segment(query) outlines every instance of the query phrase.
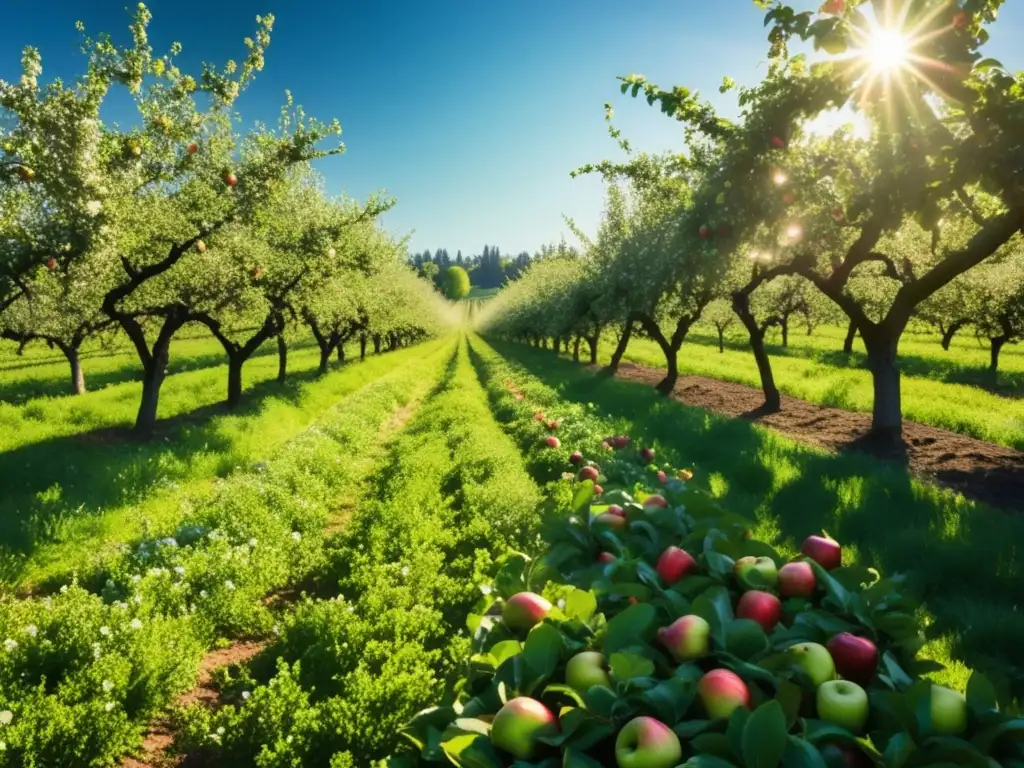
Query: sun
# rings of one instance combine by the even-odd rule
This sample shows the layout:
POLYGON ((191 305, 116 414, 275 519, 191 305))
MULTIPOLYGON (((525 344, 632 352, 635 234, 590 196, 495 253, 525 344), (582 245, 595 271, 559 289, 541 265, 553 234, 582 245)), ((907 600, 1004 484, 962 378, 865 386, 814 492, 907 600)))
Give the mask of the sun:
POLYGON ((911 57, 911 43, 909 37, 897 29, 878 27, 869 36, 863 49, 863 53, 871 70, 878 74, 893 72, 905 68, 911 57))

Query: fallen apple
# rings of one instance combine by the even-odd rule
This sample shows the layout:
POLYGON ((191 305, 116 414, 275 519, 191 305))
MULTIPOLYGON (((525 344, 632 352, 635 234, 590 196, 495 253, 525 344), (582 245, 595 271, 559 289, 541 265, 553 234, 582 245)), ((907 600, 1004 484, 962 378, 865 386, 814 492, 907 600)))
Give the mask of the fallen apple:
POLYGON ((711 234, 711 227, 706 224, 704 224, 699 227, 698 232, 698 236, 702 239, 708 238, 711 234))
POLYGON ((668 475, 662 470, 657 471, 657 477, 659 481, 662 485, 667 485, 668 481, 668 475))
POLYGON ((516 631, 526 631, 541 622, 551 609, 551 603, 541 596, 531 592, 520 592, 509 597, 502 609, 502 617, 505 624, 509 629, 516 631))
POLYGON ((783 565, 778 572, 778 587, 780 594, 784 597, 809 597, 814 593, 816 582, 813 569, 809 563, 803 562, 791 562, 783 565))
POLYGON ((672 655, 675 660, 680 662, 696 660, 707 655, 709 648, 709 640, 710 626, 706 620, 696 615, 688 615, 680 618, 667 627, 660 628, 657 633, 658 640, 672 655))
POLYGON ((643 507, 660 507, 664 508, 669 506, 665 498, 659 494, 652 494, 645 499, 643 503, 643 507))
POLYGON ((237 185, 238 181, 237 177, 234 173, 230 172, 226 172, 223 177, 224 182, 229 186, 233 187, 237 185))
POLYGON ((556 448, 560 447, 560 441, 557 437, 553 436, 546 436, 545 441, 546 445, 552 448, 556 448))
POLYGON ((616 761, 619 768, 673 768, 682 760, 682 751, 679 739, 672 729, 658 720, 645 716, 640 716, 628 722, 618 734, 615 744, 616 761))
POLYGON ((192 142, 187 145, 187 152, 189 155, 193 155, 198 152, 199 147, 196 142, 192 142))
POLYGON ((47 259, 46 264, 48 270, 53 271, 57 268, 58 264, 56 258, 52 256, 47 259))
POLYGON ((576 451, 571 454, 569 461, 573 464, 576 465, 580 464, 583 460, 583 456, 581 452, 576 451))
POLYGON ((207 251, 207 245, 202 239, 196 241, 196 248, 198 252, 203 253, 207 251))
POLYGON ((559 727, 557 718, 543 703, 528 697, 519 697, 509 700, 495 715, 491 725, 490 737, 493 745, 521 760, 531 759, 541 746, 539 737, 552 736, 558 733, 559 727))
POLYGON ((616 558, 612 553, 608 552, 600 552, 597 558, 597 561, 602 564, 609 564, 615 562, 616 558))
POLYGON ((653 449, 646 447, 639 450, 639 457, 643 462, 647 463, 652 462, 655 457, 655 453, 653 449))
MULTIPOLYGON (((618 531, 625 530, 627 526, 627 522, 626 518, 618 515, 605 512, 596 516, 593 520, 594 525, 599 526, 604 526, 618 531)), ((595 490, 600 486, 595 486, 595 490)))
POLYGON ((740 677, 732 671, 723 669, 715 669, 704 674, 698 682, 697 689, 698 696, 709 717, 713 719, 728 718, 739 707, 750 708, 750 693, 748 687, 740 677))
POLYGON ((596 496, 600 496, 603 494, 604 490, 602 486, 595 483, 594 488, 594 493, 596 496))
POLYGON ((616 504, 613 504, 608 507, 606 511, 607 513, 625 518, 626 514, 625 510, 620 506, 616 504))

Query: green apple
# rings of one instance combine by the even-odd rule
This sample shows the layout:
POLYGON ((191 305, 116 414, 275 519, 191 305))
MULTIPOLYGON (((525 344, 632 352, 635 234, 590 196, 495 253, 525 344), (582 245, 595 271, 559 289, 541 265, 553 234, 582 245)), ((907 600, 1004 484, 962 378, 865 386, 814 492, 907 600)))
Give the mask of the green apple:
POLYGON ((541 745, 538 741, 539 737, 552 736, 558 733, 559 729, 557 718, 543 703, 528 697, 517 697, 507 702, 494 717, 491 726, 490 737, 493 745, 521 760, 527 760, 534 756, 541 745))
POLYGON ((734 565, 734 572, 739 582, 744 589, 763 589, 767 587, 774 587, 778 582, 778 569, 772 558, 747 556, 736 561, 734 565))
POLYGON ((681 762, 682 758, 681 744, 677 736, 667 725, 651 717, 641 716, 628 722, 617 735, 615 747, 616 761, 619 768, 673 768, 681 762))
POLYGON ((957 735, 964 733, 967 728, 967 702, 963 694, 942 686, 932 685, 930 710, 933 732, 938 734, 957 735))
POLYGON ((658 639, 670 652, 676 661, 691 661, 702 657, 708 654, 710 626, 706 620, 697 615, 688 615, 678 619, 667 627, 660 628, 657 633, 658 639))
POLYGON ((830 680, 819 684, 816 695, 817 714, 819 718, 845 728, 854 733, 860 733, 866 723, 869 712, 868 696, 864 689, 855 683, 847 680, 830 680))
POLYGON ((567 685, 579 692, 584 694, 591 686, 599 685, 610 687, 610 679, 608 674, 605 670, 605 658, 600 652, 592 651, 584 651, 573 656, 567 663, 565 677, 567 685))
POLYGON ((808 642, 795 645, 786 650, 786 655, 788 660, 792 665, 801 669, 809 676, 815 688, 835 678, 835 667, 834 662, 828 650, 821 644, 808 642))

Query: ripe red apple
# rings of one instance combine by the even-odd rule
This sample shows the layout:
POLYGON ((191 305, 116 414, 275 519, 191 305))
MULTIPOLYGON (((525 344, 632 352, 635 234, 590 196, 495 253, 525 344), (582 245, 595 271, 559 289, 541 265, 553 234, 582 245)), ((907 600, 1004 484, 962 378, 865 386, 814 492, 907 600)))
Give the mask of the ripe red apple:
POLYGON ((785 142, 782 138, 778 136, 774 136, 771 140, 771 144, 773 148, 781 149, 786 146, 785 142))
MULTIPOLYGON (((617 531, 625 530, 627 526, 627 522, 626 518, 615 514, 611 514, 606 512, 595 517, 593 521, 594 525, 605 526, 617 531)), ((596 491, 597 486, 594 487, 596 491)))
POLYGON ((860 733, 867 721, 869 713, 869 703, 866 691, 855 683, 847 680, 831 680, 823 683, 817 688, 816 699, 817 716, 821 719, 847 729, 856 734, 860 733))
POLYGON ((649 507, 669 507, 668 503, 662 495, 658 494, 653 494, 645 499, 642 506, 649 507))
POLYGON ((229 186, 233 187, 237 185, 238 181, 237 176, 233 173, 229 171, 225 173, 223 178, 225 183, 229 186))
POLYGON ((655 567, 659 576, 667 585, 671 586, 688 574, 697 570, 698 565, 695 559, 686 551, 674 546, 670 546, 662 552, 655 567))
POLYGON ((784 597, 807 597, 813 595, 816 585, 816 581, 813 569, 808 562, 793 562, 783 565, 778 572, 778 586, 780 594, 784 597))
POLYGON ((579 473, 579 480, 582 481, 590 480, 596 482, 599 476, 598 470, 594 467, 590 466, 586 466, 581 469, 579 473))
POLYGON ((698 234, 701 239, 705 239, 709 237, 711 233, 711 227, 706 224, 702 224, 698 230, 698 234))
POLYGON ((778 581, 778 570, 776 564, 771 558, 763 557, 745 556, 736 561, 734 565, 734 573, 742 587, 749 590, 775 586, 778 581))
POLYGON ((520 592, 508 598, 502 610, 502 617, 507 627, 515 631, 521 631, 528 630, 541 621, 547 615, 551 608, 551 603, 541 596, 531 592, 520 592))
POLYGON ((667 627, 660 628, 657 633, 658 640, 669 650, 675 660, 680 662, 696 660, 707 655, 709 648, 709 637, 710 627, 707 621, 698 615, 688 615, 680 618, 667 627))
POLYGON ((678 736, 665 724, 651 717, 641 716, 628 722, 617 736, 615 746, 616 762, 619 768, 673 768, 681 762, 682 750, 678 736))
POLYGON ((196 243, 196 248, 198 252, 203 253, 207 251, 207 246, 204 241, 200 239, 196 243))
POLYGON ((528 697, 517 697, 507 702, 494 717, 491 726, 490 738, 493 745, 521 760, 529 760, 542 746, 537 738, 556 735, 559 730, 558 719, 543 703, 528 697))
POLYGON ((811 680, 815 687, 834 679, 836 670, 833 660, 828 650, 820 644, 811 642, 805 642, 789 647, 785 653, 786 659, 794 666, 804 671, 811 680))
POLYGON ((574 451, 571 455, 569 460, 571 464, 577 465, 581 463, 583 459, 582 453, 578 451, 574 451))
POLYGON ((657 476, 659 482, 663 485, 667 485, 668 481, 668 475, 663 471, 658 471, 657 476))
POLYGON ((841 565, 841 548, 839 543, 830 538, 812 535, 803 542, 801 552, 806 556, 813 560, 826 570, 833 570, 841 565))
POLYGON ((597 497, 598 496, 602 495, 604 490, 602 486, 595 484, 594 487, 594 493, 597 497))
POLYGON ((639 455, 641 460, 646 463, 650 463, 655 458, 655 454, 654 450, 648 447, 644 447, 639 451, 639 455))
POLYGON ((190 156, 198 152, 199 147, 196 142, 190 142, 187 147, 187 151, 190 156))
POLYGON ((549 430, 557 430, 560 426, 560 422, 556 420, 550 420, 546 423, 549 430))
POLYGON ((616 504, 613 504, 608 507, 606 511, 607 513, 625 518, 626 516, 625 510, 620 506, 616 504))
POLYGON ((600 552, 597 558, 597 561, 602 564, 609 564, 615 562, 616 558, 612 553, 608 552, 600 552))
POLYGON ((619 449, 624 448, 629 444, 630 440, 629 436, 617 436, 612 439, 612 444, 615 448, 619 449))
MULTIPOLYGON (((560 442, 558 438, 554 436, 547 436, 545 439, 545 443, 552 448, 556 448, 560 447, 560 442)), ((517 395, 517 398, 521 398, 521 395, 517 395)))
POLYGON ((711 719, 728 718, 737 707, 750 708, 750 693, 748 687, 740 677, 730 670, 716 669, 708 672, 701 677, 697 687, 698 697, 711 719))
POLYGON ((539 411, 534 414, 534 419, 537 421, 543 421, 546 419, 546 415, 543 412, 539 411))
POLYGON ((57 260, 52 256, 47 259, 46 265, 48 270, 52 271, 56 269, 58 265, 57 260))
POLYGON ((843 677, 861 684, 867 684, 873 677, 877 669, 879 656, 877 648, 871 640, 843 632, 834 636, 827 642, 827 648, 833 659, 838 673, 843 677))
POLYGON ((821 13, 829 15, 843 15, 845 8, 845 0, 826 0, 826 1, 821 8, 821 13))
POLYGON ((591 687, 597 685, 611 687, 610 677, 605 669, 605 658, 600 652, 590 651, 585 651, 576 654, 567 662, 565 676, 566 684, 580 693, 584 693, 591 687))
POLYGON ((736 617, 750 619, 758 623, 769 634, 782 617, 782 607, 779 598, 767 592, 753 590, 744 593, 737 604, 736 617))

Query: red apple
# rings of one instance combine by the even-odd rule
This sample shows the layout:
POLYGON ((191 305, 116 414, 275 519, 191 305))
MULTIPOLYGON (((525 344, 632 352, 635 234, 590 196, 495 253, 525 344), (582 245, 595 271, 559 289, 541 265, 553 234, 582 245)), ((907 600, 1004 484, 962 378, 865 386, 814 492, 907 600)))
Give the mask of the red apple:
POLYGON ((695 559, 686 551, 674 546, 670 546, 661 553, 656 566, 656 570, 660 578, 668 585, 676 583, 686 575, 695 571, 698 565, 695 559))
POLYGON ((615 562, 616 558, 612 553, 608 552, 600 552, 597 558, 597 561, 602 564, 607 564, 615 562))
POLYGON ((660 628, 657 633, 658 640, 669 650, 675 660, 680 662, 691 661, 701 658, 707 655, 709 648, 709 637, 710 627, 707 621, 698 615, 688 615, 680 618, 667 627, 660 628))
POLYGON ((662 485, 666 485, 668 482, 668 478, 667 474, 663 471, 658 471, 657 476, 658 480, 662 485))
POLYGON ((803 542, 801 552, 806 556, 813 560, 826 570, 831 570, 841 566, 841 548, 839 543, 830 538, 812 535, 803 542))
POLYGON ((754 590, 744 593, 737 604, 736 613, 737 618, 751 619, 761 625, 766 633, 770 633, 782 617, 782 607, 779 598, 767 592, 754 590))
POLYGON ((581 463, 583 459, 582 453, 578 451, 574 451, 571 455, 569 460, 571 464, 577 465, 581 463))
POLYGON ((785 142, 782 138, 778 136, 774 136, 771 140, 771 144, 773 148, 781 149, 786 146, 785 142))
POLYGON ((508 598, 502 610, 502 617, 507 627, 515 631, 528 630, 541 621, 547 615, 551 608, 551 603, 541 596, 531 592, 520 592, 508 598))
POLYGON ((616 504, 613 504, 608 507, 606 511, 607 513, 625 518, 626 516, 625 510, 620 506, 616 504))
POLYGON ((493 745, 521 760, 527 760, 533 757, 542 745, 538 740, 539 737, 556 735, 559 731, 558 718, 542 703, 534 699, 526 697, 517 697, 507 702, 494 717, 491 726, 490 737, 493 745))
POLYGON ((596 482, 599 476, 597 468, 590 466, 586 466, 581 469, 579 473, 579 480, 582 481, 590 480, 596 482))
POLYGON ((782 194, 782 200, 786 205, 790 205, 794 203, 796 198, 795 193, 788 191, 782 194))
POLYGON ((649 507, 669 507, 668 503, 662 495, 658 494, 652 494, 645 499, 642 506, 649 507))
POLYGON ((629 444, 630 440, 629 436, 618 436, 613 438, 613 442, 612 443, 614 447, 619 449, 624 448, 629 444))
MULTIPOLYGON (((618 515, 607 513, 603 513, 595 517, 593 521, 594 525, 603 526, 619 531, 624 530, 627 526, 627 519, 618 515)), ((596 491, 597 486, 594 487, 596 491)))
POLYGON ((57 260, 52 256, 47 259, 46 265, 48 270, 52 271, 56 269, 58 265, 57 260))
POLYGON ((784 597, 807 597, 813 594, 816 586, 816 582, 813 569, 809 563, 803 562, 786 563, 778 572, 778 587, 780 594, 784 597))
POLYGON ((733 711, 739 707, 750 708, 750 692, 743 680, 733 672, 725 669, 714 669, 702 676, 697 686, 698 696, 711 719, 729 718, 733 711))
POLYGON ((229 186, 233 187, 237 185, 238 181, 237 177, 234 173, 230 172, 226 172, 223 178, 225 183, 229 186))
POLYGON ((639 450, 639 455, 641 460, 646 463, 650 463, 655 458, 655 453, 653 449, 646 447, 639 450))
POLYGON ((836 669, 842 677, 864 685, 872 679, 877 669, 879 656, 877 648, 873 642, 867 639, 843 632, 834 636, 827 642, 827 648, 835 663, 836 669))
POLYGON ((560 422, 556 420, 551 420, 546 423, 549 430, 557 430, 560 426, 560 422))
POLYGON ((596 496, 598 496, 602 495, 604 490, 602 486, 595 484, 594 487, 594 492, 596 496))
POLYGON ((702 224, 698 230, 698 234, 701 239, 705 239, 709 237, 711 233, 711 227, 706 224, 702 224))
POLYGON ((188 154, 191 155, 195 154, 199 148, 198 143, 192 142, 188 144, 187 149, 188 154))
MULTIPOLYGON (((552 448, 556 448, 560 447, 560 442, 558 438, 554 436, 547 436, 545 439, 545 443, 552 448)), ((521 395, 517 395, 517 398, 521 398, 521 395)))
POLYGON ((843 15, 845 8, 845 0, 826 0, 821 9, 821 13, 829 15, 843 15))
POLYGON ((537 421, 543 421, 546 419, 546 415, 543 412, 539 411, 534 414, 534 419, 537 421))
POLYGON ((682 759, 682 749, 678 736, 668 726, 656 719, 646 716, 639 716, 628 722, 622 729, 616 738, 615 747, 616 763, 619 768, 674 768, 682 759))

